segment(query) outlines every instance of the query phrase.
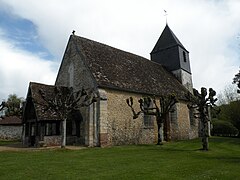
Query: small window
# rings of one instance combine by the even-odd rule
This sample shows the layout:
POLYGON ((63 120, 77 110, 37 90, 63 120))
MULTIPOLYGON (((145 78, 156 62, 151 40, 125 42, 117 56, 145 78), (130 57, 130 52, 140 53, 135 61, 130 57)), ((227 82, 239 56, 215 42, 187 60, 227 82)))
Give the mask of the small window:
POLYGON ((58 122, 54 122, 52 123, 46 123, 45 128, 45 135, 49 136, 54 135, 60 135, 60 123, 58 122))
POLYGON ((195 125, 194 111, 193 109, 189 109, 189 114, 190 124, 191 126, 195 126, 196 124, 195 125))
POLYGON ((174 111, 170 111, 170 115, 169 113, 170 116, 170 119, 171 123, 177 123, 177 111, 176 110, 174 111))
POLYGON ((52 126, 51 125, 53 124, 49 123, 46 123, 46 128, 45 132, 46 134, 45 135, 49 136, 47 135, 52 135, 51 128, 52 130, 52 126))
POLYGON ((183 58, 184 62, 187 62, 187 59, 185 51, 183 51, 183 58))
POLYGON ((153 115, 144 115, 144 124, 145 128, 153 128, 154 124, 153 119, 153 115))
MULTIPOLYGON (((154 124, 154 119, 153 115, 150 115, 144 114, 144 124, 145 128, 153 128, 154 124)), ((144 107, 148 108, 146 107, 148 106, 146 102, 144 100, 144 107)), ((150 108, 154 107, 153 106, 153 104, 152 101, 149 107, 150 108)))
POLYGON ((177 119, 178 121, 178 115, 176 103, 171 109, 169 113, 169 117, 171 124, 177 124, 178 123, 177 119))

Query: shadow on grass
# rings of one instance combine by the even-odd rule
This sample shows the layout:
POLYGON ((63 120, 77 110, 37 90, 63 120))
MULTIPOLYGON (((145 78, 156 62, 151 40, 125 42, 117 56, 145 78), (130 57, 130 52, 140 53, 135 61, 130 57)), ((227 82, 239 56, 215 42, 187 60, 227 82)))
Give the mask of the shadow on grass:
POLYGON ((176 152, 188 152, 203 151, 199 148, 195 148, 183 147, 172 147, 172 146, 170 147, 166 145, 160 145, 162 146, 157 145, 153 145, 151 149, 150 147, 149 150, 156 151, 161 151, 176 152))
POLYGON ((213 136, 215 137, 211 137, 210 140, 211 141, 215 142, 216 143, 227 143, 240 144, 240 138, 238 137, 223 137, 213 136))
POLYGON ((213 160, 217 160, 221 161, 222 164, 223 162, 226 163, 233 163, 240 164, 240 157, 232 156, 229 157, 229 156, 224 157, 226 156, 216 156, 214 157, 207 157, 208 159, 213 160))

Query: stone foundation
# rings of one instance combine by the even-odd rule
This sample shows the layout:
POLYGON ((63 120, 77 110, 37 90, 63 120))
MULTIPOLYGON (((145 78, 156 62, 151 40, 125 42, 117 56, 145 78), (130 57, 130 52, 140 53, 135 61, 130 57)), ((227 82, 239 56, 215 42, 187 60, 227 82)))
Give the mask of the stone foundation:
POLYGON ((61 144, 61 136, 44 136, 44 138, 43 142, 45 146, 60 146, 61 144))

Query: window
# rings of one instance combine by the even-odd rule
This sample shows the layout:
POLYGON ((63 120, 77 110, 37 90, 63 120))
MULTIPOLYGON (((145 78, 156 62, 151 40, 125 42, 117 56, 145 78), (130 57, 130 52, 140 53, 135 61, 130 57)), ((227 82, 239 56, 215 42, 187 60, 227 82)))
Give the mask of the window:
POLYGON ((51 123, 46 123, 45 128, 45 135, 47 136, 56 135, 60 135, 60 122, 49 122, 51 123))
POLYGON ((177 123, 177 117, 178 119, 177 115, 177 111, 176 108, 170 111, 170 120, 172 124, 177 123))
POLYGON ((153 128, 154 124, 153 119, 153 115, 144 115, 144 124, 145 128, 153 128))
POLYGON ((51 127, 51 123, 46 123, 46 128, 45 132, 46 134, 44 135, 52 135, 51 131, 52 125, 51 127))
POLYGON ((195 122, 194 113, 194 109, 189 109, 189 116, 190 122, 190 126, 195 126, 196 125, 195 122))
POLYGON ((184 62, 187 62, 187 59, 185 51, 183 51, 183 58, 184 62))
MULTIPOLYGON (((151 115, 144 114, 144 124, 145 128, 153 128, 154 124, 154 117, 155 116, 151 115)), ((148 106, 145 97, 144 100, 144 108, 152 108, 153 107, 153 103, 151 102, 152 103, 148 106)))
POLYGON ((72 87, 73 87, 74 77, 74 65, 71 63, 68 70, 69 76, 69 86, 72 87))

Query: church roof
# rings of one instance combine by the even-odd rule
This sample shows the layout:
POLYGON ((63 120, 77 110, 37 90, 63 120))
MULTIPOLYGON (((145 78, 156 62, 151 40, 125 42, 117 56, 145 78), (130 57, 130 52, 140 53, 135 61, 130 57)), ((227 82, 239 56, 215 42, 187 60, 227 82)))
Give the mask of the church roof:
POLYGON ((79 51, 83 56, 85 61, 93 76, 97 83, 98 87, 101 87, 134 92, 147 94, 158 95, 166 95, 170 93, 174 93, 180 98, 185 99, 186 88, 177 80, 173 74, 168 71, 161 65, 145 58, 131 53, 120 50, 104 44, 81 37, 75 35, 71 35, 70 41, 74 41, 79 51))
POLYGON ((182 47, 183 49, 187 51, 185 48, 176 36, 169 27, 170 26, 166 25, 162 33, 153 49, 151 53, 157 52, 157 51, 169 48, 177 45, 182 47))

